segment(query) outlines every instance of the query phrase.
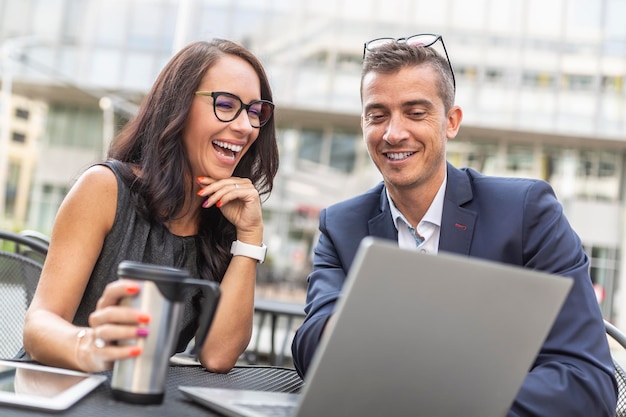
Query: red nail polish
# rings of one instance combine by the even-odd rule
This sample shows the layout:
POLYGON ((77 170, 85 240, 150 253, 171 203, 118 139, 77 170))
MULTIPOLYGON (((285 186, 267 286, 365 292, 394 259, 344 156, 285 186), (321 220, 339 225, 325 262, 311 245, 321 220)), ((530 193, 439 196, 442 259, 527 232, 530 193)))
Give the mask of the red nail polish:
POLYGON ((126 287, 126 293, 130 295, 134 295, 138 293, 140 289, 139 290, 139 286, 134 285, 130 285, 126 287))
POLYGON ((201 182, 205 180, 205 177, 203 176, 199 176, 195 179, 199 182, 201 182))
POLYGON ((137 319, 138 322, 143 323, 149 323, 150 321, 150 316, 146 314, 140 314, 137 319))
POLYGON ((200 189, 197 193, 197 195, 201 196, 204 190, 202 189, 200 189))
POLYGON ((137 347, 138 348, 131 348, 129 352, 129 355, 134 357, 138 356, 142 353, 142 349, 137 347))
POLYGON ((222 201, 220 200, 216 203, 216 207, 219 208, 222 206, 222 201))

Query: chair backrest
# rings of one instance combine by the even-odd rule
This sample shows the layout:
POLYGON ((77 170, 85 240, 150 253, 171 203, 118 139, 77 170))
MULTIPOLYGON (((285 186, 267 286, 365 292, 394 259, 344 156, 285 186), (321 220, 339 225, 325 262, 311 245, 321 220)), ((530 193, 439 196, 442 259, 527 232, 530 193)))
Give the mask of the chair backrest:
POLYGON ((31 231, 25 231, 26 234, 9 232, 4 230, 0 230, 0 250, 6 252, 19 254, 32 259, 41 264, 43 264, 48 251, 49 241, 43 234, 33 235, 31 231))
POLYGON ((49 246, 50 242, 50 237, 47 235, 43 233, 33 230, 26 229, 21 231, 20 230, 19 235, 20 235, 39 242, 43 244, 47 247, 49 246))
MULTIPOLYGON (((623 368, 614 355, 613 359, 615 376, 617 381, 618 389, 618 397, 616 409, 616 417, 626 417, 626 373, 623 368)), ((618 346, 623 352, 623 357, 626 358, 626 335, 614 325, 605 320, 605 327, 607 335, 615 342, 611 344, 618 346)))
POLYGON ((0 358, 12 358, 17 354, 22 346, 22 337, 25 313, 32 300, 41 272, 44 260, 47 253, 47 245, 33 239, 9 232, 0 230, 0 358))

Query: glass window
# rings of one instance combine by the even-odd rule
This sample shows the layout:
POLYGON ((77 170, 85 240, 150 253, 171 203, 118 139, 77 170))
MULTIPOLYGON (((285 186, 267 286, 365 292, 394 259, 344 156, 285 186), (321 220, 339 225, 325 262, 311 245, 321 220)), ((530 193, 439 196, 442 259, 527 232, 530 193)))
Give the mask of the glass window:
POLYGON ((229 29, 232 38, 239 41, 244 46, 248 48, 252 48, 252 42, 258 36, 257 33, 264 33, 264 25, 268 21, 264 18, 264 14, 259 11, 257 5, 256 9, 248 10, 238 10, 237 13, 233 14, 232 24, 229 29))
POLYGON ((294 89, 291 93, 293 97, 293 105, 297 105, 301 103, 313 108, 327 108, 327 97, 329 93, 327 86, 327 75, 319 66, 313 65, 306 65, 299 68, 299 71, 295 74, 294 89))
MULTIPOLYGON (((507 34, 516 33, 521 33, 522 31, 523 2, 490 1, 487 10, 487 23, 486 25, 489 31, 507 34)), ((472 3, 464 1, 463 3, 472 3)))
POLYGON ((330 159, 329 164, 331 167, 346 173, 351 173, 354 169, 356 157, 356 145, 358 141, 357 135, 355 133, 336 131, 332 134, 331 143, 330 159))
MULTIPOLYGON (((626 1, 622 0, 605 0, 606 7, 605 10, 604 22, 607 39, 621 39, 623 44, 626 35, 626 26, 624 23, 624 16, 626 16, 626 1)), ((592 2, 585 1, 586 5, 587 4, 592 2)))
MULTIPOLYGON (((161 37, 160 41, 161 43, 161 51, 167 54, 168 58, 171 57, 174 41, 177 19, 178 3, 172 4, 163 4, 164 12, 164 16, 160 33, 161 37)), ((190 20, 189 27, 204 27, 204 22, 198 23, 194 20, 190 20)), ((194 10, 194 18, 198 18, 199 14, 196 14, 197 10, 194 10)), ((204 40, 205 36, 198 36, 200 38, 204 40)))
POLYGON ((350 113, 356 112, 357 114, 361 112, 360 101, 360 77, 358 76, 359 70, 355 69, 354 71, 347 71, 343 70, 335 72, 333 79, 333 86, 331 95, 333 102, 333 109, 350 113))
POLYGON ((563 0, 554 0, 550 1, 540 0, 527 0, 527 24, 528 36, 532 38, 545 36, 555 38, 560 37, 563 15, 563 0))
POLYGON ((81 108, 77 112, 74 122, 74 139, 73 143, 75 146, 90 149, 99 149, 101 146, 103 130, 102 123, 102 115, 100 111, 81 108))
MULTIPOLYGON (((394 24, 400 23, 413 25, 412 12, 415 6, 413 4, 415 0, 396 0, 392 3, 392 7, 389 7, 389 2, 375 1, 369 3, 361 2, 362 5, 357 5, 352 7, 352 11, 346 11, 345 15, 349 17, 357 11, 360 7, 364 9, 363 17, 370 21, 374 19, 383 22, 394 24), (367 9, 364 8, 367 4, 367 9)), ((398 34, 398 36, 406 36, 414 34, 412 33, 408 33, 404 34, 398 34)))
POLYGON ((448 1, 416 0, 415 0, 413 10, 415 23, 416 27, 446 27, 449 20, 448 14, 449 16, 448 1))
POLYGON ((626 1, 622 0, 606 0, 606 2, 604 21, 605 38, 604 53, 610 56, 618 57, 620 60, 626 55, 626 26, 624 23, 624 16, 626 16, 626 1))
POLYGON ((594 78, 590 75, 571 74, 565 78, 567 82, 570 89, 573 90, 583 90, 587 89, 588 90, 593 87, 593 82, 594 78))
POLYGON ((229 5, 232 1, 233 0, 201 0, 204 4, 206 6, 210 5, 211 6, 216 6, 225 7, 229 5))
POLYGON ((27 120, 29 119, 30 113, 28 109, 20 108, 16 108, 15 113, 15 117, 20 119, 27 120))
POLYGON ((533 149, 531 146, 521 145, 509 145, 507 155, 506 168, 509 174, 513 175, 519 173, 523 175, 532 172, 534 164, 533 149))
POLYGON ((120 80, 122 61, 122 52, 118 49, 96 49, 92 56, 89 78, 89 82, 102 87, 117 88, 120 80))
POLYGON ((485 81, 487 82, 500 83, 504 81, 505 77, 505 70, 500 68, 488 68, 485 72, 485 81))
POLYGON ((98 17, 95 21, 97 25, 95 32, 95 40, 98 46, 120 46, 125 43, 127 36, 126 32, 128 15, 127 10, 127 5, 131 3, 124 0, 109 0, 97 2, 97 13, 98 17))
POLYGON ((60 145, 64 144, 65 134, 67 130, 67 125, 69 122, 66 112, 63 111, 63 107, 56 105, 51 105, 48 112, 46 133, 48 132, 46 144, 55 145, 60 145))
POLYGON ((26 143, 26 135, 22 133, 16 132, 12 132, 12 140, 14 143, 18 143, 22 144, 26 143))
MULTIPOLYGON (((362 20, 366 20, 373 15, 374 12, 372 0, 341 0, 337 1, 335 10, 329 8, 330 15, 334 15, 346 20, 351 19, 362 20)), ((389 14, 394 14, 390 12, 395 12, 395 19, 397 22, 398 17, 403 15, 398 4, 399 1, 395 1, 392 7, 383 7, 382 10, 377 10, 380 14, 380 20, 387 20, 389 14)))
POLYGON ((47 122, 48 141, 51 145, 75 147, 89 149, 98 149, 101 147, 102 135, 102 112, 98 109, 91 109, 87 108, 61 105, 52 105, 48 113, 47 122))
POLYGON ((6 13, 7 4, 8 0, 0 0, 0 39, 3 35, 2 31, 3 25, 5 19, 6 13))
POLYGON ((577 172, 578 175, 582 177, 590 177, 596 174, 595 164, 595 153, 592 151, 581 151, 580 153, 579 166, 577 172))
POLYGON ((31 202, 31 213, 36 213, 34 220, 30 219, 35 223, 35 229, 49 234, 51 226, 54 222, 58 209, 63 199, 68 192, 69 191, 67 187, 48 184, 43 184, 37 192, 33 193, 34 198, 31 202))
POLYGON ((300 132, 300 137, 298 154, 298 158, 301 159, 317 163, 321 163, 321 158, 323 147, 323 132, 320 130, 311 130, 305 129, 300 132))
MULTIPOLYGON (((558 114, 556 120, 556 129, 563 131, 576 132, 581 135, 593 135, 594 124, 596 117, 596 111, 598 97, 594 95, 590 95, 588 91, 584 91, 571 89, 561 89, 557 99, 557 104, 558 114)), ((576 81, 578 85, 584 84, 584 78, 576 81)))
POLYGON ((66 4, 62 19, 61 31, 62 33, 62 39, 73 42, 80 40, 82 25, 86 11, 87 3, 83 0, 66 0, 66 4))
POLYGON ((600 157, 598 171, 598 177, 615 177, 618 171, 617 167, 620 162, 621 155, 616 152, 600 151, 600 157))
POLYGON ((321 1, 317 1, 299 2, 293 2, 299 5, 295 6, 304 9, 302 13, 312 17, 325 16, 329 16, 336 12, 335 10, 337 3, 336 1, 331 2, 322 0, 321 1))
POLYGON ((565 36, 568 40, 587 43, 591 42, 595 43, 600 40, 602 31, 601 24, 601 12, 602 2, 598 1, 578 0, 569 0, 566 9, 565 26, 565 36))
POLYGON ((155 77, 155 58, 153 54, 143 53, 134 53, 129 54, 125 62, 125 68, 122 72, 122 82, 123 86, 133 91, 137 91, 142 90, 147 91, 150 89, 155 77))
MULTIPOLYGON (((450 11, 452 15, 451 22, 451 26, 463 30, 482 30, 485 26, 485 10, 488 10, 487 5, 487 0, 474 0, 470 1, 464 0, 458 0, 454 1, 450 1, 450 11)), ((494 2, 490 1, 489 7, 494 2)))
POLYGON ((608 136, 622 137, 624 130, 624 99, 615 95, 604 94, 601 98, 601 110, 599 113, 599 133, 605 134, 608 136))
POLYGON ((75 74, 79 73, 79 55, 76 48, 71 46, 65 46, 59 49, 57 71, 62 75, 66 77, 71 77, 73 73, 75 78, 76 76, 75 74))
POLYGON ((163 14, 163 10, 160 6, 152 3, 140 2, 135 2, 131 3, 132 10, 131 23, 129 27, 128 46, 134 48, 151 49, 159 47, 160 39, 160 33, 162 32, 163 14))
POLYGON ((201 22, 200 27, 210 27, 210 34, 202 32, 206 38, 216 37, 230 37, 229 29, 232 25, 232 12, 224 5, 216 5, 211 3, 204 6, 198 14, 199 22, 201 22))
POLYGON ((519 91, 518 120, 520 126, 533 126, 534 129, 545 129, 545 131, 551 131, 553 127, 557 108, 557 101, 555 95, 552 90, 546 87, 539 87, 535 88, 524 88, 519 91))
POLYGON ((553 87, 556 82, 556 78, 553 74, 546 72, 525 71, 522 75, 522 84, 526 86, 537 87, 553 87))
POLYGON ((621 165, 621 161, 623 157, 622 153, 618 152, 594 150, 589 149, 587 150, 581 150, 578 164, 577 173, 576 191, 578 196, 582 198, 606 201, 618 201, 620 192, 621 165))
POLYGON ((282 13, 287 12, 293 8, 293 6, 299 4, 296 2, 291 1, 293 0, 274 0, 270 3, 269 7, 271 8, 273 14, 274 13, 282 13))
POLYGON ((472 138, 472 142, 459 141, 455 140, 448 143, 448 155, 450 160, 454 160, 455 165, 460 166, 466 166, 474 169, 480 172, 486 173, 494 173, 497 168, 497 144, 493 143, 481 143, 472 138))
POLYGON ((6 1, 4 4, 4 9, 2 14, 0 14, 0 33, 4 36, 0 36, 7 38, 25 35, 30 30, 32 18, 30 15, 30 3, 25 1, 6 1))
POLYGON ((55 39, 59 37, 61 23, 63 22, 63 14, 64 10, 63 5, 63 0, 36 0, 34 4, 32 20, 33 20, 33 33, 37 38, 44 39, 55 39))
POLYGON ((590 257, 590 274, 596 294, 603 316, 608 318, 612 318, 614 292, 616 288, 616 281, 618 274, 619 252, 617 248, 593 246, 591 247, 586 247, 585 250, 590 257))
POLYGON ((602 80, 601 82, 603 90, 610 93, 619 93, 623 91, 624 85, 624 76, 618 75, 614 76, 608 75, 604 75, 606 76, 602 76, 602 80))

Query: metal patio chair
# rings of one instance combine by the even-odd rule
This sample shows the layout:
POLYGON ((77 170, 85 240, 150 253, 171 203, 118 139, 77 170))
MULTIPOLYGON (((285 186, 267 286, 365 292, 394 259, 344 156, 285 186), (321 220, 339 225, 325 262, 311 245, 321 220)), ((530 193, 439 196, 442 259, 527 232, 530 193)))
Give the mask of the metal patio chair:
MULTIPOLYGON (((616 417, 626 417, 626 373, 623 368, 614 357, 613 359, 615 376, 617 380, 618 390, 618 397, 616 409, 616 417)), ((618 328, 606 320, 604 320, 607 336, 618 344, 624 351, 626 354, 626 335, 618 328)))
POLYGON ((0 358, 12 358, 17 354, 22 346, 22 335, 25 316, 26 311, 32 299, 40 276, 44 260, 47 253, 47 245, 34 239, 14 233, 0 230, 0 318, 0 358))

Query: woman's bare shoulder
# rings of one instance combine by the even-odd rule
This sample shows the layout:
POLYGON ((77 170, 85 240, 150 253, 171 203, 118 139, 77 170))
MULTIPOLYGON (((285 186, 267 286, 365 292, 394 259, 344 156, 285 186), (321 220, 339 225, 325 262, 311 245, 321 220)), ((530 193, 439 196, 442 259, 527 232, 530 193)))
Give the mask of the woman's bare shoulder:
POLYGON ((98 222, 98 219, 103 222, 103 226, 107 229, 111 227, 117 207, 117 196, 118 186, 116 176, 110 169, 105 166, 99 165, 94 165, 85 170, 79 177, 68 193, 59 210, 59 214, 71 221, 72 216, 76 220, 89 218, 90 222, 98 222))
POLYGON ((104 165, 93 165, 84 171, 78 179, 76 183, 86 183, 90 186, 98 185, 108 187, 112 187, 117 188, 117 180, 115 175, 113 171, 108 167, 104 165))

